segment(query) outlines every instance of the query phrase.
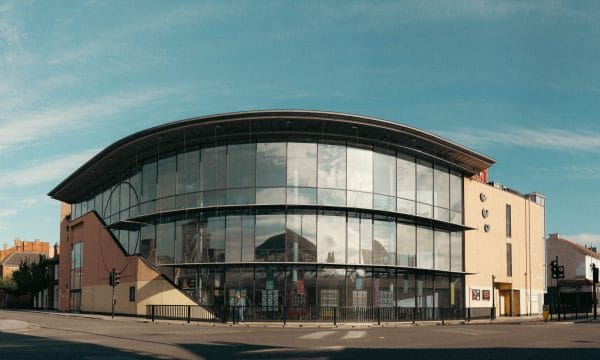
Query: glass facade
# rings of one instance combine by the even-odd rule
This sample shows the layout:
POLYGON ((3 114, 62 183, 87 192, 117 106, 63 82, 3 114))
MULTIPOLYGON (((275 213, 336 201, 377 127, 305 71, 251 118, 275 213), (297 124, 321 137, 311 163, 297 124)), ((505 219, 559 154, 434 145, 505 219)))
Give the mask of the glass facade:
POLYGON ((140 162, 140 166, 122 169, 118 178, 72 205, 74 219, 94 209, 108 225, 114 225, 113 233, 128 253, 141 255, 202 304, 226 304, 230 294, 243 294, 249 304, 267 307, 279 305, 406 307, 462 306, 463 262, 463 199, 462 176, 443 165, 405 153, 353 144, 318 141, 284 141, 280 140, 198 146, 153 156, 140 162), (118 227, 123 221, 137 222, 141 227, 118 227))

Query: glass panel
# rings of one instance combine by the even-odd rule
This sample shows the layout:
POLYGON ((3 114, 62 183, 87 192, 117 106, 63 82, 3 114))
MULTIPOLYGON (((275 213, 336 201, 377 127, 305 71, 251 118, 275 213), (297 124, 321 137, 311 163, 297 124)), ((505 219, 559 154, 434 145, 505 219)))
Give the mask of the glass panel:
POLYGON ((433 231, 429 228, 417 227, 417 265, 419 268, 432 269, 433 267, 433 231))
MULTIPOLYGON (((109 205, 110 214, 113 215, 118 214, 120 210, 119 211, 120 190, 120 185, 117 185, 112 188, 109 197, 110 195, 110 207, 109 205)), ((81 203, 78 203, 78 208, 80 216, 81 214, 81 203)))
POLYGON ((152 264, 156 264, 155 258, 156 248, 155 225, 146 225, 142 226, 141 230, 140 251, 140 255, 146 259, 152 264))
POLYGON ((435 307, 445 309, 450 307, 450 279, 448 275, 435 275, 435 293, 434 297, 435 301, 435 307))
POLYGON ((455 211, 462 212, 463 194, 462 177, 459 175, 452 172, 450 174, 450 208, 455 211))
POLYGON ((317 270, 317 278, 318 300, 317 305, 323 308, 331 308, 341 306, 343 300, 342 298, 345 291, 345 277, 346 273, 345 269, 325 268, 317 270))
POLYGON ((174 257, 174 236, 175 222, 165 222, 157 225, 157 235, 156 258, 156 264, 169 264, 173 263, 174 257))
POLYGON ((362 208, 371 209, 373 202, 373 194, 369 193, 351 191, 347 191, 347 206, 353 208, 362 208))
POLYGON ((463 240, 462 232, 452 232, 450 240, 451 266, 452 271, 463 272, 463 265, 462 261, 463 257, 463 243, 462 238, 463 240))
POLYGON ((435 233, 434 243, 435 245, 435 268, 440 270, 450 271, 450 236, 449 232, 436 230, 435 233))
POLYGON ((287 188, 287 204, 316 204, 316 188, 292 188, 287 188))
POLYGON ((360 249, 360 219, 356 217, 349 216, 347 222, 347 264, 361 264, 360 249))
POLYGON ((207 148, 201 149, 201 178, 202 190, 208 190, 223 189, 225 188, 226 166, 226 150, 225 146, 218 146, 220 147, 207 148))
POLYGON ((416 175, 415 174, 415 164, 414 157, 404 154, 399 153, 397 156, 397 195, 398 197, 410 200, 415 200, 416 175))
POLYGON ((396 251, 396 231, 395 222, 391 221, 375 220, 373 224, 373 264, 388 265, 395 265, 396 251))
POLYGON ((231 215, 226 217, 226 229, 225 260, 228 262, 241 262, 242 229, 242 215, 231 215))
POLYGON ((349 190, 353 190, 373 193, 373 153, 369 150, 347 147, 347 186, 349 190))
POLYGON ((398 307, 415 307, 415 295, 416 294, 415 287, 415 274, 411 273, 403 272, 399 272, 397 277, 398 287, 398 307))
POLYGON ((255 158, 256 144, 239 144, 235 145, 229 145, 227 155, 228 167, 227 178, 228 188, 247 188, 255 186, 255 158))
POLYGON ((199 238, 198 219, 196 218, 191 218, 186 220, 181 220, 177 222, 176 245, 175 247, 176 251, 175 256, 176 262, 189 263, 201 262, 201 250, 199 238), (180 254, 178 253, 178 249, 180 249, 180 254))
POLYGON ((256 204, 284 204, 286 196, 286 188, 256 188, 256 204))
POLYGON ((462 308, 464 303, 463 290, 463 277, 456 277, 452 276, 450 284, 450 306, 457 308, 462 308))
POLYGON ((449 221, 450 211, 447 209, 438 207, 434 207, 434 218, 441 221, 447 222, 449 221))
POLYGON ((297 187, 316 187, 317 159, 317 144, 311 143, 288 143, 287 154, 287 185, 297 187))
POLYGON ((254 261, 255 251, 255 247, 254 240, 255 236, 254 231, 255 223, 255 219, 254 215, 250 214, 246 214, 242 216, 242 252, 241 256, 243 262, 249 262, 254 261))
POLYGON ((175 208, 175 198, 172 196, 175 195, 176 189, 177 174, 176 169, 176 156, 172 156, 158 160, 158 198, 165 198, 159 201, 158 205, 159 211, 172 210, 175 208))
POLYGON ((226 193, 227 197, 227 204, 230 205, 251 204, 255 204, 255 188, 247 188, 245 189, 228 189, 226 193))
POLYGON ((277 214, 278 215, 256 215, 255 245, 256 247, 256 261, 285 261, 285 216, 277 214))
POLYGON ((398 258, 398 266, 412 267, 416 267, 416 229, 414 225, 399 223, 397 225, 397 236, 398 258))
POLYGON ((317 295, 316 283, 317 275, 314 267, 298 266, 292 266, 287 275, 288 292, 288 306, 296 309, 291 310, 291 314, 297 314, 296 318, 304 318, 307 314, 307 310, 301 308, 308 307, 313 307, 317 305, 316 293, 317 295))
POLYGON ((346 192, 347 191, 343 190, 318 189, 318 199, 319 205, 336 206, 346 206, 346 192))
POLYGON ((371 276, 363 269, 353 269, 349 268, 346 272, 346 306, 356 309, 364 309, 371 305, 371 292, 372 292, 370 279, 366 276, 371 276))
POLYGON ((392 212, 396 210, 396 198, 394 197, 382 195, 374 194, 373 197, 373 208, 377 210, 389 211, 393 211, 392 212))
POLYGON ((202 256, 203 262, 223 262, 225 255, 224 251, 225 247, 225 216, 211 216, 213 217, 203 218, 201 224, 201 240, 202 256))
POLYGON ((398 197, 397 202, 397 211, 400 213, 408 214, 413 215, 415 214, 415 206, 416 206, 415 202, 411 200, 406 200, 398 197))
POLYGON ((156 162, 152 162, 144 164, 142 172, 142 202, 144 203, 142 206, 142 213, 146 214, 149 213, 155 212, 155 203, 151 201, 156 199, 157 184, 156 181, 157 176, 156 172, 157 170, 157 166, 156 162))
POLYGON ((287 262, 315 262, 317 257, 316 236, 316 214, 288 214, 287 217, 286 229, 287 241, 287 262))
MULTIPOLYGON (((374 294, 373 299, 373 306, 377 308, 391 308, 395 307, 396 274, 394 269, 375 269, 373 272, 373 290, 374 294)), ((381 311, 381 315, 388 317, 392 313, 388 310, 386 311, 381 311)))
POLYGON ((431 205, 421 203, 417 203, 417 215, 420 216, 430 218, 433 216, 433 206, 431 205))
POLYGON ((140 205, 142 200, 141 197, 141 172, 137 172, 131 177, 130 182, 129 200, 130 206, 130 217, 134 217, 140 215, 140 205))
POLYGON ((321 188, 346 189, 346 147, 342 145, 318 144, 318 186, 321 188))
POLYGON ((195 192, 200 190, 200 150, 194 150, 178 155, 178 185, 177 194, 183 194, 195 192))
POLYGON ((372 264, 373 262, 372 246, 373 236, 373 231, 372 218, 368 217, 364 217, 360 219, 360 246, 361 244, 360 258, 361 264, 372 264))
POLYGON ((396 157, 375 152, 373 154, 373 161, 374 175, 373 179, 374 183, 374 192, 380 194, 394 196, 396 196, 396 157))
POLYGON ((447 169, 441 166, 435 165, 434 170, 434 205, 438 207, 448 209, 450 205, 449 184, 449 174, 447 169))
POLYGON ((433 172, 432 163, 422 160, 418 160, 416 169, 417 179, 417 201, 421 203, 429 204, 433 204, 433 172))
POLYGON ((318 220, 318 237, 317 241, 318 251, 318 262, 325 263, 345 263, 346 231, 346 220, 344 216, 323 215, 319 215, 318 220))
POLYGON ((462 212, 452 211, 450 213, 450 222, 458 224, 462 224, 462 212))
POLYGON ((286 182, 286 143, 258 143, 256 153, 256 187, 272 187, 285 186, 286 182))
POLYGON ((208 206, 225 205, 225 190, 218 190, 214 191, 207 191, 202 193, 201 202, 201 206, 205 206, 206 207, 208 206))

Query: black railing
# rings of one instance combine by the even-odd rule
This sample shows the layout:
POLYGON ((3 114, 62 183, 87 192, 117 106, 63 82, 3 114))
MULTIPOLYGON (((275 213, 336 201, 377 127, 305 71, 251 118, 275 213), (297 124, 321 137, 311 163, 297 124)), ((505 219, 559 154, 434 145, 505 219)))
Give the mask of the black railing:
POLYGON ((593 317, 593 306, 590 304, 582 306, 561 304, 562 305, 554 304, 550 304, 549 307, 550 312, 550 316, 549 320, 559 320, 557 321, 570 320, 585 319, 593 317))
POLYGON ((460 320, 491 319, 493 312, 491 308, 419 308, 397 307, 329 307, 307 306, 224 306, 174 305, 146 305, 146 318, 153 320, 171 320, 217 322, 270 322, 285 323, 292 322, 315 323, 367 323, 414 322, 433 321, 460 320))

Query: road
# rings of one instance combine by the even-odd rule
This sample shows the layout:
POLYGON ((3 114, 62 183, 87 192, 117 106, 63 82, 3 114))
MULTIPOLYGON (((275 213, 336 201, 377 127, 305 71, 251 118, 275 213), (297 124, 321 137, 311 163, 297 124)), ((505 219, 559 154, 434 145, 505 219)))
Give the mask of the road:
POLYGON ((344 359, 357 358, 382 359, 403 358, 452 360, 457 359, 597 359, 600 355, 600 323, 549 323, 537 322, 449 325, 372 327, 362 326, 293 326, 249 324, 236 325, 218 324, 189 324, 174 322, 147 322, 140 319, 78 316, 66 316, 61 314, 9 311, 0 311, 0 359, 137 359, 141 358, 174 359, 344 359))

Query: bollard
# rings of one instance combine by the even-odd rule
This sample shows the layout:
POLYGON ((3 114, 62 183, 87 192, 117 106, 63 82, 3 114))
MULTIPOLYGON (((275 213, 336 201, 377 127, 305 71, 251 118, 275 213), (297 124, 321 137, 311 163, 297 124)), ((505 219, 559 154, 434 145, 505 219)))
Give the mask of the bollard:
POLYGON ((150 305, 151 307, 151 317, 153 323, 155 319, 155 305, 150 305))
POLYGON ((189 304, 187 307, 187 323, 190 323, 191 319, 191 307, 189 304))
POLYGON ((333 324, 336 325, 337 325, 337 307, 332 310, 334 310, 333 319, 333 324))

